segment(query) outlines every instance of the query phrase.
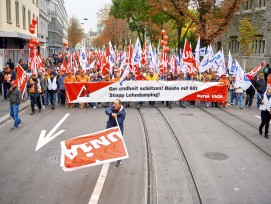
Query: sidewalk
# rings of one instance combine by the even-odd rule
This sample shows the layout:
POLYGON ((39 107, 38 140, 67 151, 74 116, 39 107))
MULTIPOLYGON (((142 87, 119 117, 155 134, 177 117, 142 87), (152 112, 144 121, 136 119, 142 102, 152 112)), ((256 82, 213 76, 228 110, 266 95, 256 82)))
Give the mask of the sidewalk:
MULTIPOLYGON (((9 101, 4 99, 2 95, 0 98, 0 125, 1 125, 10 119, 9 110, 9 101)), ((22 101, 20 105, 20 108, 19 112, 20 112, 29 106, 30 106, 30 100, 25 100, 27 101, 22 101)))

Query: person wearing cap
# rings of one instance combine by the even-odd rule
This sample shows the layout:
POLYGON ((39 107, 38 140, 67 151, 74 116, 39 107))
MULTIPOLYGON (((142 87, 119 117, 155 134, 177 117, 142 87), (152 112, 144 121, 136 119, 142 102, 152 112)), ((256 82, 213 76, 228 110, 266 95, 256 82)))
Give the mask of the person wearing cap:
POLYGON ((15 80, 15 78, 16 78, 14 74, 13 76, 11 70, 8 65, 6 65, 6 69, 4 73, 3 87, 4 89, 4 97, 7 101, 7 97, 6 94, 7 92, 10 88, 11 87, 10 84, 11 81, 15 80))
MULTIPOLYGON (((69 69, 67 77, 65 77, 64 82, 65 83, 76 82, 76 78, 73 76, 73 72, 74 71, 70 70, 69 69)), ((72 103, 71 102, 70 104, 66 96, 66 108, 71 108, 72 107, 72 103)))
POLYGON ((58 88, 57 83, 57 75, 54 71, 50 73, 50 78, 48 78, 47 83, 48 83, 48 87, 47 88, 49 93, 50 101, 52 108, 53 111, 55 109, 56 101, 56 96, 58 88))
POLYGON ((10 115, 13 120, 14 120, 14 124, 12 128, 11 129, 12 131, 18 128, 19 124, 23 123, 22 122, 19 116, 19 106, 22 98, 21 93, 17 86, 16 81, 11 81, 10 86, 11 84, 11 86, 7 93, 7 97, 9 98, 10 106, 10 115))
POLYGON ((27 83, 27 88, 29 88, 30 99, 31 103, 31 107, 32 113, 31 111, 30 115, 34 115, 35 113, 35 103, 38 106, 39 112, 43 112, 41 110, 41 99, 40 97, 43 91, 43 89, 42 85, 40 81, 37 77, 37 74, 34 72, 33 72, 27 83))
POLYGON ((269 139, 268 133, 269 131, 269 127, 271 115, 271 87, 269 86, 264 94, 263 93, 261 104, 259 108, 259 109, 261 112, 261 123, 259 127, 259 134, 262 135, 262 131, 265 126, 265 138, 268 139, 269 139))
POLYGON ((61 105, 65 105, 66 99, 66 91, 64 83, 64 81, 66 77, 66 72, 63 70, 62 70, 60 75, 57 80, 58 86, 59 86, 58 93, 60 97, 60 101, 61 105))
MULTIPOLYGON (((152 69, 148 72, 150 73, 146 76, 146 80, 149 81, 158 81, 159 77, 158 79, 158 74, 154 74, 154 71, 152 69)), ((155 103, 157 102, 153 101, 149 101, 149 105, 150 105, 155 108, 156 108, 156 104, 155 103)))
MULTIPOLYGON (((80 73, 81 74, 77 76, 77 82, 89 82, 90 81, 89 77, 85 74, 84 70, 81 70, 80 73)), ((82 109, 86 104, 87 103, 80 103, 80 109, 82 109)))
POLYGON ((262 72, 261 74, 260 72, 259 77, 257 81, 256 79, 255 88, 257 91, 257 107, 259 108, 261 104, 263 95, 266 89, 266 83, 267 83, 264 78, 264 74, 262 72))
POLYGON ((253 77, 252 77, 250 81, 251 82, 251 86, 246 90, 246 95, 245 106, 246 108, 250 108, 252 106, 253 100, 255 93, 255 89, 254 89, 256 81, 255 79, 256 77, 257 76, 253 77))
POLYGON ((230 82, 226 76, 226 74, 222 74, 220 80, 219 78, 219 82, 224 83, 222 84, 226 85, 227 89, 226 90, 226 97, 225 101, 221 102, 220 103, 220 107, 224 107, 223 108, 227 107, 228 99, 228 90, 230 86, 230 82))
POLYGON ((47 80, 42 71, 43 70, 39 70, 38 73, 38 78, 40 81, 41 85, 43 88, 41 96, 42 106, 43 109, 45 109, 45 94, 47 90, 47 80))

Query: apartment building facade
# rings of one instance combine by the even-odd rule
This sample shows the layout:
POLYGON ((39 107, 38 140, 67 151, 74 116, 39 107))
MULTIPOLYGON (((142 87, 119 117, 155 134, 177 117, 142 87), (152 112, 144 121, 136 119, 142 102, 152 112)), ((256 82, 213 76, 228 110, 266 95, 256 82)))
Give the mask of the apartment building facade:
POLYGON ((64 49, 63 43, 68 41, 68 17, 64 4, 64 0, 51 0, 49 4, 49 16, 50 20, 48 32, 48 40, 49 54, 52 55, 52 54, 56 54, 61 51, 62 52, 63 52, 65 48, 64 49))
POLYGON ((271 52, 271 0, 248 0, 243 2, 240 9, 235 16, 231 24, 226 33, 217 39, 215 45, 216 51, 222 47, 224 48, 224 52, 226 55, 230 51, 232 55, 242 66, 248 70, 260 64, 264 59, 265 62, 270 64, 271 52), (239 32, 240 21, 245 18, 249 18, 252 26, 256 28, 257 32, 256 36, 257 38, 254 43, 251 47, 253 51, 250 56, 241 56, 241 47, 238 38, 240 34, 239 32))
POLYGON ((0 14, 1 12, 0 19, 0 71, 8 60, 10 57, 16 64, 20 58, 27 60, 28 56, 28 49, 27 45, 31 37, 37 38, 37 30, 33 35, 29 31, 29 27, 31 23, 32 18, 35 18, 39 16, 38 0, 0 0, 0 14))
POLYGON ((49 53, 48 40, 48 29, 50 21, 49 14, 49 4, 50 0, 39 0, 39 13, 38 26, 38 30, 37 37, 39 38, 40 42, 40 52, 43 57, 47 57, 49 53))

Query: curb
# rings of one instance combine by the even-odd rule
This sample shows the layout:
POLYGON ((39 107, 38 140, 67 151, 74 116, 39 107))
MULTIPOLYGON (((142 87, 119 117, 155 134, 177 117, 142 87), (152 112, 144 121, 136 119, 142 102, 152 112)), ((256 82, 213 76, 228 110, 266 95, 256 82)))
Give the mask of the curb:
MULTIPOLYGON (((5 115, 0 118, 0 125, 2 125, 7 122, 7 121, 11 119, 9 113, 5 115)), ((27 101, 21 104, 20 103, 20 108, 19 112, 23 111, 25 109, 30 106, 30 100, 27 100, 27 101)))

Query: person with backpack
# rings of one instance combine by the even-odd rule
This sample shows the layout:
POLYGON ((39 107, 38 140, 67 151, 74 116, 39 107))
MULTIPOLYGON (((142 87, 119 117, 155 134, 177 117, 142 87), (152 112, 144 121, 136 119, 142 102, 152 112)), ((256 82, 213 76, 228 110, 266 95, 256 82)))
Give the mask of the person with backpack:
POLYGON ((270 68, 269 64, 266 64, 266 65, 263 70, 265 80, 267 83, 268 76, 271 72, 271 68, 270 68))

